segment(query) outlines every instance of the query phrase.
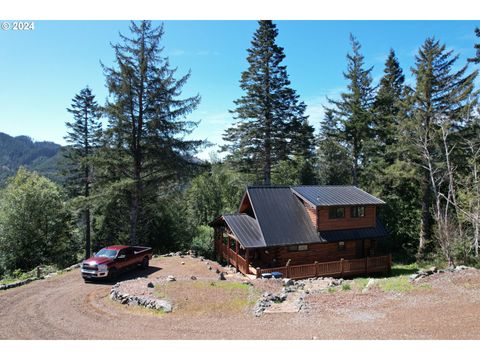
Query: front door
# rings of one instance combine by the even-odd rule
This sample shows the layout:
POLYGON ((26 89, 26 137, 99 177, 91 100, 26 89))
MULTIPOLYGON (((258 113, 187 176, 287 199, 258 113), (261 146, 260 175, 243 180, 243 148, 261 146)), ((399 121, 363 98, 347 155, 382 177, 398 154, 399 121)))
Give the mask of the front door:
POLYGON ((364 248, 364 240, 357 240, 356 243, 356 258, 361 258, 365 257, 364 248))

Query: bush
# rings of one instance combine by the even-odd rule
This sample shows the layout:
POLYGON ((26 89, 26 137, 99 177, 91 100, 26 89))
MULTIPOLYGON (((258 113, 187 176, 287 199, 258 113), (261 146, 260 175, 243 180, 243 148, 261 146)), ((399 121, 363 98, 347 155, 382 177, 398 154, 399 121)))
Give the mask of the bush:
POLYGON ((0 263, 6 273, 19 269, 23 271, 27 271, 41 264, 55 264, 61 266, 69 265, 75 261, 79 246, 72 234, 72 225, 70 215, 66 209, 64 196, 56 184, 34 172, 29 172, 21 167, 14 178, 10 179, 6 188, 2 191, 0 205, 0 263))
POLYGON ((197 235, 193 238, 191 246, 192 250, 195 250, 199 254, 206 257, 211 258, 213 257, 214 250, 213 243, 213 229, 208 226, 202 225, 197 227, 197 235))

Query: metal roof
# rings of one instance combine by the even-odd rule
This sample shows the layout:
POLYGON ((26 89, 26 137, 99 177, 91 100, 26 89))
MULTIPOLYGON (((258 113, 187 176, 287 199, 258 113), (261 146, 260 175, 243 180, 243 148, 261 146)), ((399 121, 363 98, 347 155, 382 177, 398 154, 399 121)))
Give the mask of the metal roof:
POLYGON ((247 248, 266 247, 266 244, 258 224, 256 220, 250 216, 246 214, 232 214, 230 215, 223 215, 223 218, 233 233, 239 241, 243 247, 247 248))
POLYGON ((248 187, 247 192, 256 218, 264 240, 265 246, 275 246, 299 244, 318 243, 320 240, 317 232, 306 212, 302 204, 298 200, 292 192, 290 187, 261 187, 248 187))
POLYGON ((368 238, 381 238, 390 236, 386 230, 381 222, 377 218, 376 227, 372 228, 351 229, 345 230, 340 230, 320 231, 320 237, 322 242, 336 242, 348 240, 358 240, 368 238))
POLYGON ((296 186, 291 188, 294 193, 312 204, 316 206, 326 206, 349 205, 380 205, 385 204, 383 201, 354 186, 296 186))

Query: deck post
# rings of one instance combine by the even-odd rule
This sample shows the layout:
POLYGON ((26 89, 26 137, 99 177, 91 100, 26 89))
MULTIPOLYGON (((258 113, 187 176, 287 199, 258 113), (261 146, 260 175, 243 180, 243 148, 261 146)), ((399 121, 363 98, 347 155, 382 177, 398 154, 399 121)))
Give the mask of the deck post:
POLYGON ((318 261, 316 261, 314 262, 315 266, 315 277, 318 277, 318 261))
POLYGON ((245 254, 246 266, 247 274, 249 274, 250 263, 249 258, 249 250, 247 247, 245 250, 245 254))
POLYGON ((235 266, 237 271, 239 270, 238 263, 239 244, 238 241, 235 241, 235 266))
POLYGON ((260 267, 257 267, 256 270, 256 278, 259 278, 260 276, 260 271, 261 271, 260 267))
POLYGON ((344 266, 344 260, 342 257, 340 261, 341 271, 341 275, 343 278, 344 266))

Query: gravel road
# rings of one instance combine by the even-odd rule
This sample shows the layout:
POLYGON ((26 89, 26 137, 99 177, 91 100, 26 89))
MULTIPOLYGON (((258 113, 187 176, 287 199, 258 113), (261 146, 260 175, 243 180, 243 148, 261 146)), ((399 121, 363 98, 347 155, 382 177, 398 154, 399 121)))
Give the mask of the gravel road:
MULTIPOLYGON (((428 280, 431 287, 427 290, 405 294, 375 293, 360 294, 350 291, 312 296, 309 300, 311 309, 307 312, 278 314, 267 314, 256 319, 250 312, 227 317, 220 314, 187 317, 175 312, 158 316, 144 310, 128 308, 110 300, 108 296, 111 284, 84 283, 77 268, 70 272, 13 289, 0 292, 0 339, 480 339, 480 271, 471 270, 461 274, 440 274, 428 280)), ((151 262, 151 268, 145 272, 136 272, 131 276, 162 277, 172 274, 177 276, 188 275, 195 271, 197 275, 214 274, 206 269, 205 263, 187 257, 181 260, 188 263, 180 267, 177 260, 156 259, 151 262)))

